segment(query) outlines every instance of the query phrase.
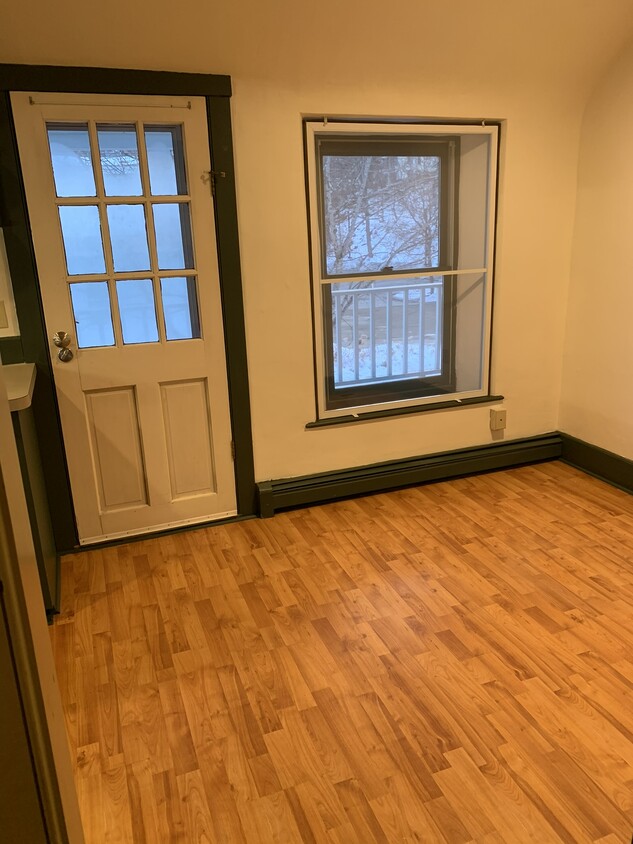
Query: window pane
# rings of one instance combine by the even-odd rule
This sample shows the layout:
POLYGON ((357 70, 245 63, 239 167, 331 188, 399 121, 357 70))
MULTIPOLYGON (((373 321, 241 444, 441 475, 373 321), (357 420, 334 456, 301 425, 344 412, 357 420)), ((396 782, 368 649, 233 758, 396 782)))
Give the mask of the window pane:
POLYGON ((200 332, 196 288, 196 282, 194 277, 171 277, 161 279, 161 291, 167 340, 191 339, 200 337, 200 332))
POLYGON ((158 126, 145 126, 145 137, 149 170, 151 191, 152 195, 174 195, 187 193, 181 126, 162 127, 158 126))
POLYGON ((329 285, 331 297, 333 358, 335 387, 345 387, 408 378, 437 376, 442 369, 443 276, 430 277, 350 283, 336 283, 329 285))
POLYGON ((327 275, 379 272, 390 268, 396 270, 439 267, 440 185, 441 158, 433 155, 322 155, 323 207, 327 275))
POLYGON ((137 205, 108 205, 107 210, 115 272, 126 272, 148 270, 150 266, 144 206, 138 203, 137 205))
POLYGON ((458 207, 459 213, 456 229, 457 256, 456 268, 461 269, 484 268, 488 262, 488 236, 490 181, 494 182, 495 174, 489 171, 488 164, 490 153, 490 138, 470 135, 460 138, 459 176, 462 186, 458 207))
POLYGON ((68 275, 97 274, 105 272, 105 265, 98 207, 93 205, 85 206, 60 206, 59 210, 68 275))
POLYGON ((193 255, 188 203, 153 204, 154 222, 158 255, 158 265, 160 270, 173 269, 193 269, 193 255))
POLYGON ((96 190, 87 124, 47 124, 47 130, 57 197, 69 197, 96 196, 96 190))
POLYGON ((97 126, 98 139, 101 165, 106 196, 138 196, 142 194, 139 159, 136 130, 134 125, 124 125, 111 124, 97 126))
POLYGON ((86 348, 104 346, 111 346, 115 344, 107 282, 80 282, 70 284, 70 290, 76 328, 78 348, 86 348))
POLYGON ((139 280, 117 280, 116 285, 123 340, 125 344, 145 343, 158 341, 158 333, 154 299, 153 285, 151 279, 141 279, 139 280))
POLYGON ((484 375, 486 302, 489 279, 488 274, 466 273, 453 279, 454 289, 455 356, 456 390, 463 391, 480 390, 484 383, 484 375))

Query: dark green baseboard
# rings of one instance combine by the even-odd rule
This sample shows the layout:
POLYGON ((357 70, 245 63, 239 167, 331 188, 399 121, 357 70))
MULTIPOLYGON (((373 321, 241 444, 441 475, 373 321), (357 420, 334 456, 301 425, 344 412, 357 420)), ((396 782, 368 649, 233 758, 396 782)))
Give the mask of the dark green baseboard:
POLYGON ((556 432, 523 439, 498 442, 487 445, 380 463, 299 477, 258 482, 259 510, 261 517, 269 517, 279 510, 402 487, 558 458, 562 452, 562 436, 556 432))
POLYGON ((633 461, 561 432, 562 448, 562 460, 567 463, 628 492, 633 492, 633 461))

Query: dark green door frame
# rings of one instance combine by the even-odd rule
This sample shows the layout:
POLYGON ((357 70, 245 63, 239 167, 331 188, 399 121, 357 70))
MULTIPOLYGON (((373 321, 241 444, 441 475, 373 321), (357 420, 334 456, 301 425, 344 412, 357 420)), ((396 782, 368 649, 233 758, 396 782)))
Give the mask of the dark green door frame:
MULTIPOLYGON (((34 252, 9 96, 11 91, 182 96, 202 96, 206 98, 212 168, 223 177, 215 179, 215 219, 232 425, 235 449, 235 470, 238 513, 243 516, 257 513, 242 288, 241 279, 230 109, 231 81, 229 76, 118 69, 0 64, 0 224, 3 230, 21 334, 20 338, 22 358, 37 365, 37 385, 33 404, 57 551, 62 552, 77 548, 78 540, 47 337, 46 333, 34 252)), ((5 362, 15 362, 17 342, 0 342, 5 362)))

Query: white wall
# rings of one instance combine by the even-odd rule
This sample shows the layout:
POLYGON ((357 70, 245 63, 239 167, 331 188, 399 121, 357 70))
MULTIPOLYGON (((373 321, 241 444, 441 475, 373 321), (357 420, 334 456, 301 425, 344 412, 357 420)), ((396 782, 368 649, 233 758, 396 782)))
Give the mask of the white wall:
POLYGON ((499 0, 474 0, 445 4, 423 0, 398 0, 389 6, 378 0, 325 0, 310 5, 292 0, 237 0, 212 7, 201 0, 182 0, 175 20, 171 1, 156 0, 150 5, 113 0, 105 15, 100 7, 73 0, 55 6, 36 0, 30 4, 15 4, 4 14, 0 42, 1 61, 150 68, 231 74, 233 82, 234 139, 257 479, 290 476, 490 442, 487 407, 472 407, 310 431, 303 427, 315 417, 306 213, 300 116, 307 114, 503 119, 494 328, 492 390, 506 395, 509 439, 532 435, 558 428, 562 351, 576 183, 577 148, 582 107, 590 86, 633 27, 633 4, 628 0, 536 0, 529 4, 499 0))
POLYGON ((633 230, 633 160, 630 155, 633 135, 633 48, 631 44, 612 66, 591 97, 583 122, 579 165, 578 192, 564 365, 560 426, 565 432, 628 458, 633 458, 633 230))
POLYGON ((488 91, 464 97, 417 84, 374 87, 368 91, 352 86, 323 91, 302 86, 280 88, 276 85, 237 80, 234 113, 239 205, 257 478, 282 477, 491 442, 488 407, 462 408, 332 428, 306 431, 303 426, 315 416, 307 234, 300 117, 306 113, 487 117, 504 115, 504 125, 494 321, 492 390, 506 395, 509 439, 554 430, 557 426, 563 327, 575 192, 577 118, 569 109, 542 103, 540 96, 498 94, 488 91))

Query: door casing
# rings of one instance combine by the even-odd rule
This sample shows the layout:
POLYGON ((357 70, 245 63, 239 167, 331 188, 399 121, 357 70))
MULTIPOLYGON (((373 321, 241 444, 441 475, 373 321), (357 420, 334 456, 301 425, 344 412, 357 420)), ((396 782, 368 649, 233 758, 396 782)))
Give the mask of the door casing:
MULTIPOLYGON (((21 281, 14 288, 23 358, 37 365, 37 385, 33 405, 56 544, 59 553, 77 548, 78 543, 51 364, 39 292, 39 284, 9 97, 10 91, 183 96, 205 97, 215 196, 215 220, 230 407, 235 451, 235 472, 238 514, 243 517, 257 513, 240 260, 230 110, 231 82, 227 76, 118 69, 15 65, 0 65, 0 218, 11 276, 21 281)), ((11 352, 15 355, 14 339, 11 352)))

